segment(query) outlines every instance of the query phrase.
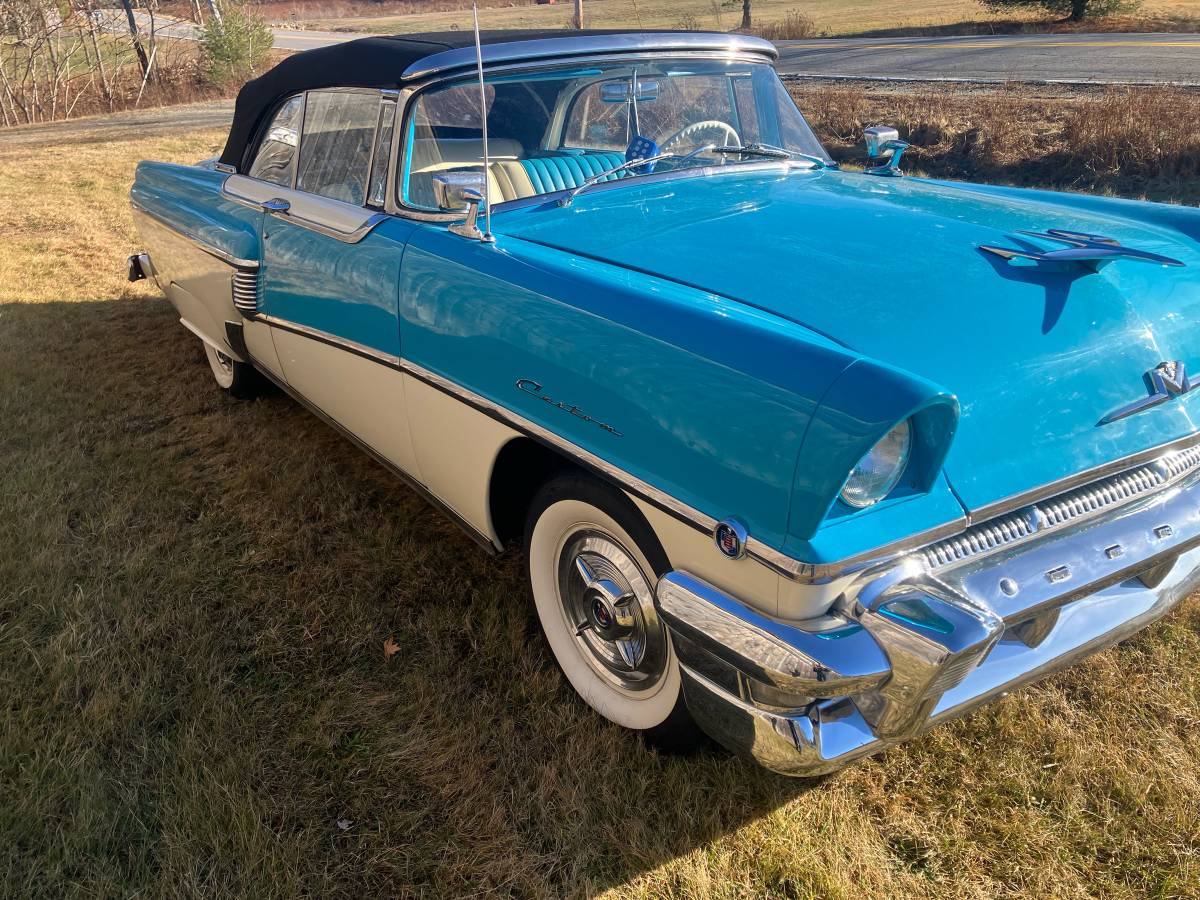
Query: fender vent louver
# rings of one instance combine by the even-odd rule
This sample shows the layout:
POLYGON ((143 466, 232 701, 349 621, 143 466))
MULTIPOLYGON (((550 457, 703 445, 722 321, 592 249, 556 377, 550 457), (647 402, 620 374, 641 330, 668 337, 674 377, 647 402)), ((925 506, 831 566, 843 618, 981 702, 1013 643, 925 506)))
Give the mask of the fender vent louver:
POLYGON ((252 317, 256 315, 259 309, 260 289, 260 274, 258 268, 250 269, 237 269, 233 276, 232 281, 233 304, 245 317, 252 317))

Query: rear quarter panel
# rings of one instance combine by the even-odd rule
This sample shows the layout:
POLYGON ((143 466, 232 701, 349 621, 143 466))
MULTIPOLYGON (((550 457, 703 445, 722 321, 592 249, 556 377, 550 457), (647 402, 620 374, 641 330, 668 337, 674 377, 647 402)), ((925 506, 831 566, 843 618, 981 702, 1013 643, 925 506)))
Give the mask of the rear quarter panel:
POLYGON ((260 259, 258 228, 259 212, 222 196, 221 187, 227 175, 206 167, 154 162, 139 163, 131 193, 135 223, 154 267, 157 282, 182 317, 214 343, 225 345, 225 320, 240 321, 232 303, 231 277, 236 267, 228 260, 243 260, 257 266, 260 259))

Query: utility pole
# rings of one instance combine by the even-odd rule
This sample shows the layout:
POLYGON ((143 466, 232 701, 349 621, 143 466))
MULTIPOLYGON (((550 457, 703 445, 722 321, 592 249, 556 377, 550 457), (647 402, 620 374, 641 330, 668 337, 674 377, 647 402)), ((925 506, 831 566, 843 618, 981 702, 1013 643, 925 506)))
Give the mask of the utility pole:
POLYGON ((149 77, 150 61, 142 42, 132 5, 131 0, 120 0, 125 11, 132 44, 142 70, 144 79, 149 77))
POLYGON ((574 28, 578 30, 582 30, 584 26, 583 0, 574 0, 574 28))

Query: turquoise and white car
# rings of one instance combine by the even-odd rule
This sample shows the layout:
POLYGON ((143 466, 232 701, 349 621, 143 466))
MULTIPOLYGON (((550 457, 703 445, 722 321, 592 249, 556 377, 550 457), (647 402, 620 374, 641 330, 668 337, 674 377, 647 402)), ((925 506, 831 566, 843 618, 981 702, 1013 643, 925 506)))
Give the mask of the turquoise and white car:
POLYGON ((1133 633, 1161 617, 1198 584, 1200 519, 1200 363, 1200 210, 902 176, 898 163, 905 146, 892 129, 869 128, 867 171, 839 171, 774 73, 772 44, 742 35, 586 33, 486 37, 478 56, 470 34, 365 39, 293 56, 242 89, 224 153, 197 166, 141 162, 131 196, 146 252, 130 259, 130 278, 152 277, 203 345, 218 384, 239 398, 270 380, 402 477, 492 553, 523 547, 533 599, 549 645, 572 687, 601 715, 664 746, 689 747, 704 733, 784 774, 816 775, 903 740, 1133 633))

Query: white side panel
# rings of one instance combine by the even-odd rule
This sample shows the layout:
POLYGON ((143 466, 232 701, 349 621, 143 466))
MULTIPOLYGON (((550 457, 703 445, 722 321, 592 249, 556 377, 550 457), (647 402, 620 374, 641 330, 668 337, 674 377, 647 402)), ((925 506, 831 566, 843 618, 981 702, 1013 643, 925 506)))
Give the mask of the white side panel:
MULTIPOLYGON (((737 560, 730 560, 717 549, 712 537, 662 511, 641 499, 631 496, 633 501, 643 513, 660 541, 673 567, 684 570, 706 581, 741 601, 770 616, 778 616, 780 583, 782 579, 779 575, 756 561, 747 557, 737 560)), ((817 615, 825 610, 817 609, 809 615, 817 615)))
POLYGON ((419 477, 405 412, 405 377, 397 370, 313 339, 278 329, 270 329, 285 380, 311 403, 387 460, 415 477, 419 477))
POLYGON ((272 333, 273 329, 263 323, 248 319, 243 321, 243 334, 246 346, 254 360, 278 378, 286 380, 275 347, 272 333))
POLYGON ((427 488, 482 533, 496 541, 488 503, 492 466, 501 448, 520 433, 462 402, 410 376, 406 376, 406 393, 413 440, 422 481, 427 488))

